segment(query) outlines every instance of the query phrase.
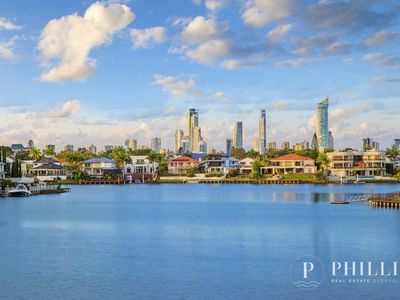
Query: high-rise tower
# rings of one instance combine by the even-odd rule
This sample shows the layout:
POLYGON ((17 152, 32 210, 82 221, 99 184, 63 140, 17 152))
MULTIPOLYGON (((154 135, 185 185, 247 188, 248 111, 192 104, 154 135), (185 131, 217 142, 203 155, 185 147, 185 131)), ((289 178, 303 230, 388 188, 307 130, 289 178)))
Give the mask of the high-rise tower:
POLYGON ((319 151, 321 152, 329 148, 329 131, 328 114, 329 102, 328 98, 327 98, 322 101, 323 102, 318 103, 317 107, 316 116, 316 133, 318 141, 319 151))
POLYGON ((197 127, 199 127, 199 117, 198 112, 197 110, 192 108, 191 110, 190 108, 187 114, 187 133, 190 138, 190 142, 189 149, 191 152, 194 152, 194 129, 197 127))
POLYGON ((267 143, 266 136, 266 112, 263 108, 263 110, 261 110, 259 118, 259 132, 258 141, 259 153, 262 154, 265 152, 266 147, 267 143))
POLYGON ((241 121, 234 123, 234 135, 233 146, 236 148, 243 148, 243 124, 241 121))

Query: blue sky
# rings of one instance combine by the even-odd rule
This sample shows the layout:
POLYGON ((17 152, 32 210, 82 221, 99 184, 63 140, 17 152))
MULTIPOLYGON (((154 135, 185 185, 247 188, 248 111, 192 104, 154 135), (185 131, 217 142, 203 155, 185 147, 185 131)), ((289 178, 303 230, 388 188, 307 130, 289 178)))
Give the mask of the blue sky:
POLYGON ((267 139, 278 143, 289 140, 292 144, 310 139, 314 131, 315 104, 326 96, 330 97, 330 127, 334 134, 336 148, 359 147, 361 137, 370 136, 388 147, 393 138, 399 138, 400 90, 400 7, 397 1, 263 0, 187 0, 161 1, 143 0, 121 1, 38 1, 4 0, 0 2, 0 78, 1 82, 0 105, 0 144, 23 143, 32 138, 39 147, 52 142, 60 148, 69 142, 78 146, 114 144, 122 144, 126 138, 136 137, 141 145, 149 145, 151 137, 160 136, 164 147, 172 148, 175 129, 186 129, 185 113, 188 108, 198 108, 204 138, 210 147, 223 149, 225 140, 233 135, 233 123, 240 120, 244 122, 245 146, 250 149, 252 139, 256 136, 258 112, 263 108, 267 109, 267 139))

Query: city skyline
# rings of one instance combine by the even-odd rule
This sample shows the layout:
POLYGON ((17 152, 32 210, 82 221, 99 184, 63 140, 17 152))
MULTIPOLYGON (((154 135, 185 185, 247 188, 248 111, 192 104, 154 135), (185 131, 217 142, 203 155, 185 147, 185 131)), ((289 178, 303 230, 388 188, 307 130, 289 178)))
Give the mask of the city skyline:
POLYGON ((330 100, 330 125, 337 148, 358 147, 362 136, 379 140, 381 147, 388 147, 400 134, 400 129, 394 125, 399 112, 399 14, 395 1, 371 1, 360 7, 349 1, 270 1, 271 7, 265 8, 260 1, 172 1, 167 4, 156 1, 58 1, 56 6, 52 1, 44 0, 40 4, 7 0, 0 2, 0 59, 2 87, 0 98, 0 143, 7 144, 33 139, 42 148, 45 144, 86 146, 91 143, 100 146, 118 144, 133 135, 141 144, 149 144, 152 137, 160 137, 165 147, 174 149, 175 129, 186 129, 184 112, 195 106, 202 115, 201 133, 209 147, 224 149, 226 138, 232 136, 234 122, 241 120, 244 125, 244 145, 249 148, 258 134, 257 115, 260 109, 266 109, 268 125, 266 134, 268 141, 280 143, 285 140, 295 143, 310 140, 315 128, 315 105, 326 95, 330 100), (73 38, 82 41, 82 53, 76 50, 69 39, 59 40, 59 31, 76 29, 73 38), (345 11, 352 11, 341 19, 336 17, 345 11), (261 15, 248 17, 256 10, 261 15), (96 37, 86 40, 79 35, 96 37))

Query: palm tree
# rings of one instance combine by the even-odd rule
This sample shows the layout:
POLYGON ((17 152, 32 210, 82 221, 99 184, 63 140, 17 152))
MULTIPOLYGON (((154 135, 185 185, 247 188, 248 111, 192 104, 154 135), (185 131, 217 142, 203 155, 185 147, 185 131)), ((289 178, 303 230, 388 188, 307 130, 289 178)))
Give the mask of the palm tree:
POLYGON ((327 154, 328 153, 322 152, 318 154, 317 163, 319 163, 320 167, 324 174, 325 174, 326 169, 329 167, 330 160, 327 154))
POLYGON ((38 160, 40 159, 42 155, 40 150, 37 148, 33 148, 29 150, 29 156, 34 160, 38 160))

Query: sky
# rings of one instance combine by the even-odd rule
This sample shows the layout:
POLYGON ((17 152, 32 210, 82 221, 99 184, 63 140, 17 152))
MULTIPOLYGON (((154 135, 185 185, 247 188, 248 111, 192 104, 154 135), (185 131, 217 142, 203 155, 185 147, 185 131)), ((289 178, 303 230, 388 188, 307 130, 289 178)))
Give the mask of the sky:
POLYGON ((152 137, 162 137, 162 147, 173 149, 175 129, 186 130, 185 113, 190 108, 198 108, 203 137, 209 148, 224 149, 226 138, 232 138, 234 122, 243 121, 245 149, 250 149, 258 131, 258 116, 261 109, 267 109, 267 143, 289 141, 293 144, 306 140, 310 141, 315 130, 315 105, 328 96, 330 100, 329 125, 335 139, 335 148, 360 147, 361 137, 371 137, 387 148, 394 138, 400 138, 400 5, 398 1, 382 0, 363 0, 357 1, 335 0, 130 0, 91 1, 87 0, 1 0, 0 6, 0 144, 25 143, 31 138, 38 147, 54 143, 60 151, 66 143, 80 147, 95 144, 100 148, 105 145, 122 145, 127 138, 135 137, 140 145, 149 145, 152 137))

